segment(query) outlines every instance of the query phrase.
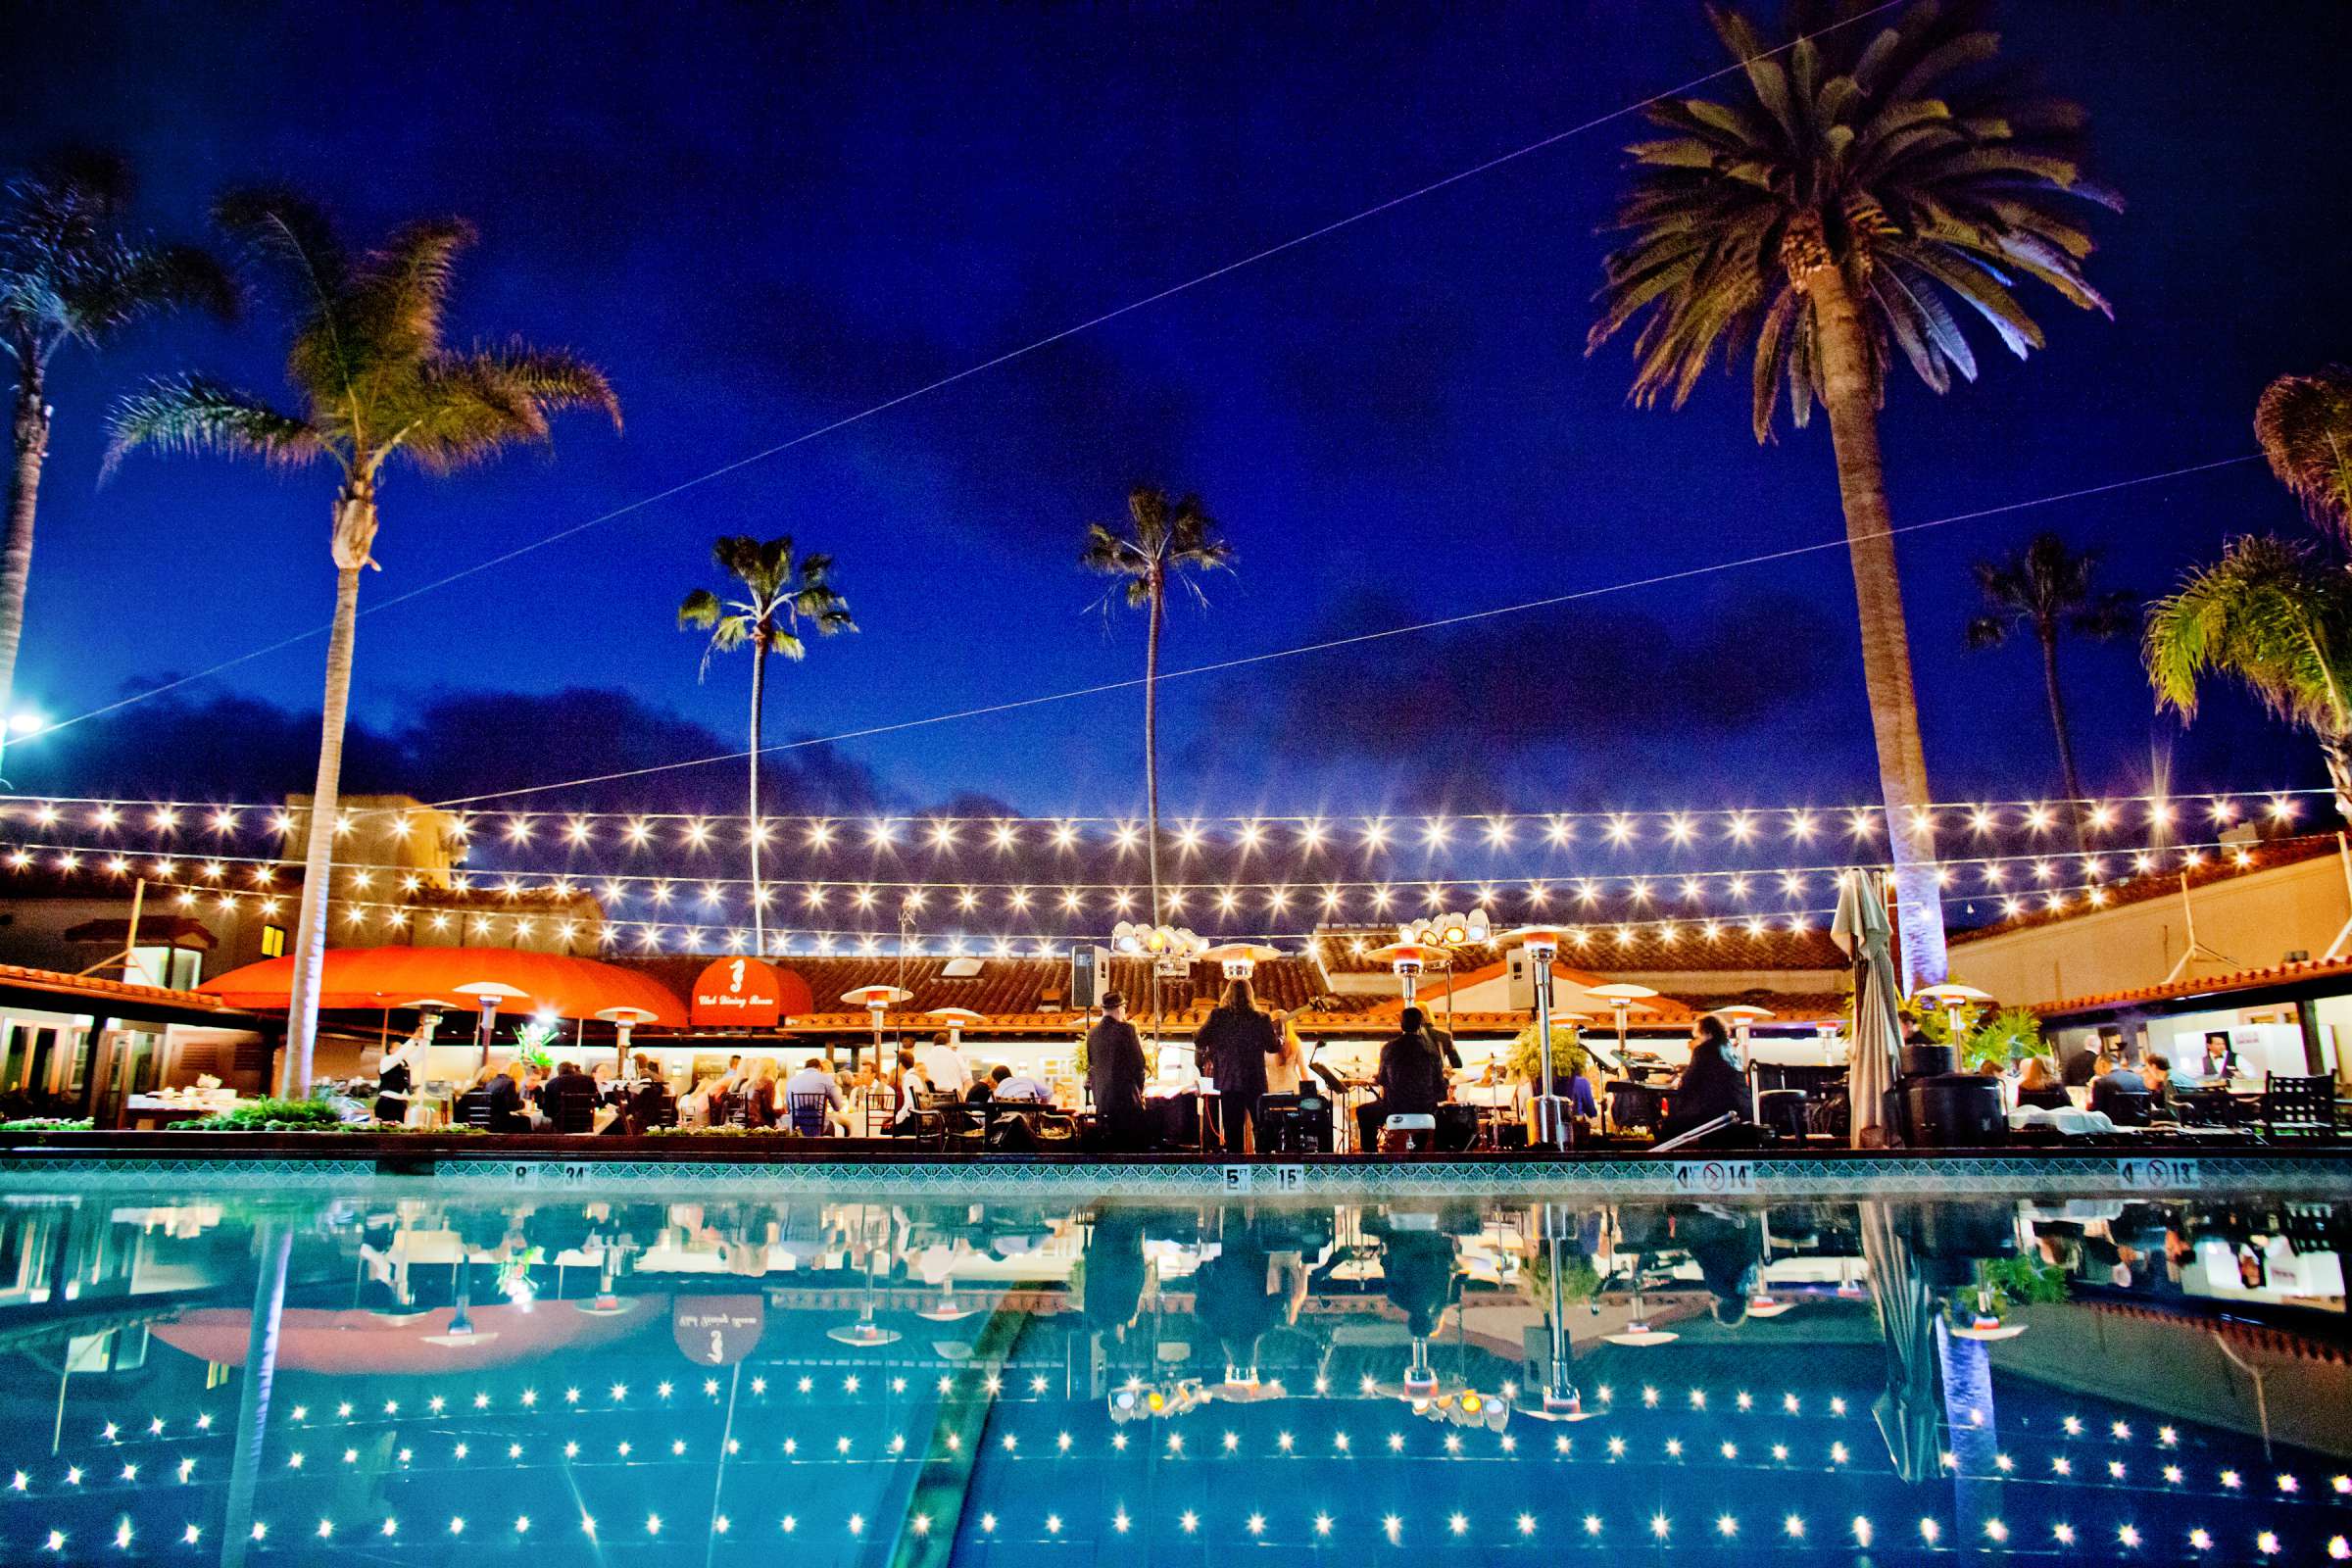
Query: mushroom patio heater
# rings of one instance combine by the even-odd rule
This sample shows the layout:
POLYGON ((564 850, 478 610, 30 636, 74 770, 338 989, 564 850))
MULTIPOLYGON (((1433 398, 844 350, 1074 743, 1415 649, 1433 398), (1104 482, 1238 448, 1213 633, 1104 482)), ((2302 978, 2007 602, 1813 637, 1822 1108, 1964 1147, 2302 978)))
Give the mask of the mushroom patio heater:
POLYGON ((1946 1013, 1952 1043, 1957 1047, 1961 1038, 1963 1015, 1973 1006, 1994 1000, 1990 993, 1962 983, 1947 981, 1942 983, 1922 987, 1913 994, 1915 998, 1930 1002, 1946 1013))
POLYGON ((1760 1094, 1753 1071, 1751 1027, 1755 1022, 1775 1016, 1771 1009, 1749 1004, 1737 1004, 1714 1009, 1720 1015, 1732 1022, 1742 1073, 1748 1080, 1750 1091, 1750 1122, 1760 1121, 1760 1094))
POLYGON ((947 1006, 928 1010, 923 1016, 938 1020, 947 1028, 952 1046, 960 1049, 960 1036, 963 1028, 987 1021, 986 1015, 972 1009, 956 1006, 947 1006))
POLYGON ((429 1051, 436 1031, 445 1012, 456 1010, 457 1004, 444 999, 427 997, 415 999, 398 1004, 401 1010, 416 1011, 420 1043, 429 1051))
POLYGON ((454 987, 456 995, 474 998, 478 1004, 477 1037, 480 1049, 480 1065, 487 1066, 499 1008, 502 1002, 510 1000, 526 1000, 529 994, 519 989, 497 981, 481 981, 454 987))
POLYGON ((842 995, 841 1001, 868 1010, 877 1064, 881 1060, 883 1046, 883 1015, 888 1008, 911 999, 912 993, 892 985, 874 984, 856 988, 842 995))
MULTIPOLYGON (((1558 927, 1529 926, 1503 933, 1502 942, 1519 944, 1527 952, 1532 971, 1540 1061, 1540 1089, 1535 1107, 1535 1142, 1555 1149, 1565 1146, 1565 1120, 1563 1106, 1555 1095, 1551 1043, 1552 1011, 1552 965, 1564 935, 1558 927)), ((1622 1044, 1622 1014, 1619 1035, 1622 1044)))
POLYGON ((601 1009, 596 1014, 597 1019, 613 1022, 616 1029, 616 1072, 626 1073, 633 1028, 638 1024, 653 1021, 657 1015, 650 1010, 633 1006, 621 1005, 601 1009))
POLYGON ((1267 945, 1244 941, 1223 944, 1205 949, 1198 956, 1203 959, 1219 962, 1225 980, 1250 979, 1257 963, 1280 957, 1281 951, 1267 945))
POLYGON ((1655 998, 1659 994, 1654 989, 1628 982, 1616 982, 1590 988, 1588 994, 1605 1001, 1609 1004, 1614 1019, 1618 1054, 1621 1063, 1626 1051, 1628 1019, 1633 1003, 1655 998))
POLYGON ((1377 960, 1389 962, 1399 979, 1403 1004, 1409 1008, 1416 1004, 1418 978, 1432 959, 1444 960, 1443 951, 1427 944, 1402 941, 1370 951, 1367 956, 1377 960))

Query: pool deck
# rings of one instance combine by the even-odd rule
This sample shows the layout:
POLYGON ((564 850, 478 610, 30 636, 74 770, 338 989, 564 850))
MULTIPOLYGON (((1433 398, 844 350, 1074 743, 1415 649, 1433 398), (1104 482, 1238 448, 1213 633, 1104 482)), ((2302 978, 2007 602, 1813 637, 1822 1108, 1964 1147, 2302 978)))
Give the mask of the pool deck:
POLYGON ((639 1186, 734 1197, 858 1195, 1332 1198, 1492 1196, 1775 1199, 2184 1195, 2235 1192, 2352 1200, 2352 1143, 2294 1148, 2244 1142, 1965 1151, 1767 1151, 1665 1156, 1613 1151, 1488 1155, 946 1154, 878 1141, 849 1147, 743 1137, 585 1138, 538 1135, 475 1136, 153 1132, 0 1134, 0 1192, 51 1188, 151 1191, 173 1182, 243 1192, 398 1183, 469 1194, 639 1186))

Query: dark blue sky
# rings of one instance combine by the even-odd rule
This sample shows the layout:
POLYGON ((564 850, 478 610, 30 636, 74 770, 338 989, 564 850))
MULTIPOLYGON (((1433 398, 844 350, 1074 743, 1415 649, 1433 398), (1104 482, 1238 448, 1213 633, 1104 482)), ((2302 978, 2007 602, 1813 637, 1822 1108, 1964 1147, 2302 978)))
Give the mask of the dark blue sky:
MULTIPOLYGON (((1695 3, 1635 5, 1325 8, 1263 17, 1187 8, 837 12, 740 7, 35 6, 12 31, 0 162, 72 137, 123 145, 147 171, 149 220, 185 232, 220 184, 269 174, 316 190, 362 238, 421 213, 465 213, 484 236, 463 268, 454 331, 569 344, 606 364, 626 404, 626 436, 575 417, 555 447, 444 481, 403 471, 384 490, 377 599, 537 538, 1721 65, 1695 3)), ((834 553, 863 634, 827 643, 777 684, 774 732, 830 734, 1138 672, 1140 628, 1086 613, 1101 589, 1072 566, 1082 523, 1115 514, 1133 477, 1201 492, 1236 543, 1241 570, 1172 621, 1170 663, 1197 663, 1838 537, 1826 428, 1752 443, 1744 376, 1711 380, 1680 415, 1628 409, 1626 351, 1582 352, 1630 121, 1617 122, 362 622, 356 711, 388 736, 453 693, 618 688, 649 710, 566 728, 543 702, 511 733, 475 722, 460 757, 415 764, 431 785, 520 785, 680 756, 739 736, 745 668, 721 660, 705 687, 672 613, 719 531, 787 532, 834 553)), ((2011 55, 2092 109, 2099 172, 2132 205, 2096 226, 2114 324, 2034 294, 2051 348, 1939 400, 1907 378, 1891 391, 1885 437, 1898 521, 1919 521, 2251 451, 2251 403, 2269 376, 2352 354, 2340 216, 2352 203, 2340 96, 2352 13, 2335 4, 2159 7, 2052 1, 2004 11, 2011 55)), ((1835 552, 1167 689, 1170 810, 1712 805, 1865 798, 1875 786, 1844 558, 1835 552)), ((261 312, 243 326, 169 325, 62 368, 20 698, 61 715, 319 623, 328 612, 327 476, 142 455, 98 488, 99 413, 135 374, 193 365, 276 392, 280 324, 261 312)), ((2056 780, 2032 653, 1963 653, 1968 563, 2047 527, 2109 550, 2114 583, 2153 592, 2234 530, 2299 524, 2259 464, 1916 535, 1901 545, 1931 767, 1942 798, 2050 794, 2056 780)), ((852 743, 846 771, 909 806, 980 791, 1037 812, 1127 810, 1138 799, 1138 698, 1128 692, 852 743)), ((308 786, 300 747, 258 749, 213 697, 316 706, 317 641, 11 755, 20 782, 66 790, 122 761, 256 794, 308 786)), ((2070 679, 2085 774, 2095 790, 2139 789, 2168 749, 2179 786, 2263 787, 2313 773, 2299 745, 2232 700, 2173 742, 2124 647, 2074 651, 2070 679)), ((722 805, 739 785, 730 767, 686 780, 722 805)))

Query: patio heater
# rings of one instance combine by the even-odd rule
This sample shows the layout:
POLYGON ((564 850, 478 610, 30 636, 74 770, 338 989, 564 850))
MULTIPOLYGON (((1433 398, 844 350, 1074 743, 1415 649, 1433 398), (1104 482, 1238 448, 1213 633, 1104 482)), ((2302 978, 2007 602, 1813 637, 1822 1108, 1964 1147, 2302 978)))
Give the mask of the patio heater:
POLYGON ((1378 960, 1388 962, 1399 980, 1403 1006, 1410 1007, 1416 1005, 1418 978, 1433 958, 1444 958, 1442 951, 1423 943, 1402 941, 1373 950, 1366 956, 1378 960))
POLYGON ((602 1008, 595 1015, 598 1019, 612 1022, 616 1031, 616 1073, 626 1073, 633 1030, 636 1024, 653 1022, 657 1015, 648 1009, 626 1005, 602 1008))
POLYGON ((477 1035, 480 1051, 480 1065, 487 1067, 499 1009, 503 1000, 527 1000, 529 994, 517 988, 494 981, 480 981, 455 987, 454 994, 474 998, 478 1004, 477 1035))
POLYGON ((1585 1412, 1579 1391, 1569 1377, 1572 1345, 1566 1324, 1563 1273, 1564 1242, 1576 1223, 1574 1217, 1564 1205, 1547 1202, 1540 1205, 1537 1217, 1543 1236, 1548 1269, 1548 1368, 1540 1410, 1527 1412, 1551 1421, 1581 1421, 1600 1412, 1585 1412))
POLYGON ((1629 982, 1617 982, 1589 988, 1588 994, 1608 1002, 1613 1015, 1620 1066, 1627 1048, 1627 1033, 1630 1008, 1634 1003, 1652 999, 1660 994, 1651 988, 1629 982))
POLYGON ((1994 1000, 1990 993, 1962 983, 1948 981, 1922 987, 1913 993, 1914 997, 1931 1002, 1946 1014, 1950 1041, 1956 1051, 1961 1041, 1963 1017, 1971 1007, 1994 1000))
POLYGON ((1751 1027, 1756 1021, 1777 1016, 1772 1010, 1750 1004, 1737 1004, 1714 1009, 1718 1015, 1731 1020, 1742 1074, 1747 1079, 1750 1091, 1750 1123, 1760 1122, 1760 1092, 1753 1071, 1751 1027))
MULTIPOLYGON (((1566 1146, 1566 1124, 1564 1108, 1555 1093, 1551 1039, 1553 1010, 1552 966, 1565 933, 1555 926, 1528 926, 1503 933, 1501 940, 1524 948, 1531 966, 1541 1069, 1540 1091, 1535 1103, 1535 1141, 1555 1150, 1566 1146)), ((1619 1035, 1622 1048, 1623 1013, 1619 1014, 1619 1035)))
POLYGON ((865 1009, 869 1015, 877 1067, 881 1062, 883 1051, 883 1015, 888 1008, 911 999, 913 993, 892 985, 873 984, 855 988, 843 994, 840 1000, 865 1009))
POLYGON ((963 1028, 987 1021, 987 1015, 972 1009, 956 1006, 929 1009, 924 1016, 940 1021, 948 1030, 951 1046, 960 1051, 960 1036, 963 1028))

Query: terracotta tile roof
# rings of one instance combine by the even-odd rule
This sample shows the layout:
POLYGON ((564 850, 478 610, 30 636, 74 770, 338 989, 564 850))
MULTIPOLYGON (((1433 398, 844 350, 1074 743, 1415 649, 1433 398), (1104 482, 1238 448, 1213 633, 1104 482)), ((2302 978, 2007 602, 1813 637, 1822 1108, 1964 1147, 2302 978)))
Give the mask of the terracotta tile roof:
MULTIPOLYGON (((2176 870, 2120 878, 2104 885, 2104 903, 2095 906, 2078 897, 2061 909, 2034 908, 1976 927, 1951 932, 1949 942, 1957 946, 2011 932, 2050 925, 2150 900, 2178 895, 2180 872, 2176 870)), ((2244 846, 2245 863, 2239 863, 2234 851, 2187 872, 2190 890, 2258 871, 2278 868, 2336 853, 2335 839, 2331 833, 2273 839, 2244 846)), ((2022 897, 2033 898, 2032 888, 2022 886, 2016 890, 2022 897)), ((2126 855, 2118 862, 2128 869, 2130 861, 2126 855)), ((1997 893, 1986 902, 1999 902, 1997 893)))
POLYGON ((11 964, 0 964, 0 984, 80 1001, 127 1001, 166 1005, 193 1012, 219 1013, 236 1017, 245 1016, 219 997, 188 991, 169 989, 92 976, 81 976, 11 964))
POLYGON ((2189 975, 2176 981, 2032 1004, 2035 1012, 2048 1016, 2143 1002, 2158 1002, 2252 990, 2300 981, 2352 977, 2352 956, 2330 960, 2306 960, 2232 971, 2222 974, 2189 975))
MULTIPOLYGON (((1586 966, 1605 971, 1631 970, 1643 972, 1846 968, 1850 962, 1829 937, 1826 921, 1816 921, 1803 931, 1789 932, 1785 918, 1770 921, 1762 933, 1752 934, 1743 919, 1721 918, 1712 937, 1707 935, 1705 918, 1672 921, 1673 940, 1668 941, 1663 926, 1621 927, 1604 921, 1567 928, 1591 933, 1587 944, 1563 946, 1563 955, 1586 966)), ((1395 928, 1327 927, 1316 934, 1325 964, 1332 973, 1386 973, 1389 966, 1354 950, 1358 941, 1368 951, 1396 940, 1395 928)), ((1456 966, 1464 970, 1486 967, 1501 960, 1502 949, 1490 945, 1458 949, 1456 966)))

